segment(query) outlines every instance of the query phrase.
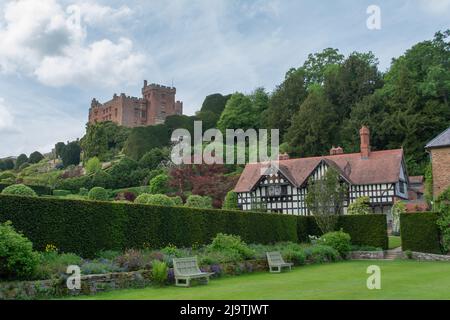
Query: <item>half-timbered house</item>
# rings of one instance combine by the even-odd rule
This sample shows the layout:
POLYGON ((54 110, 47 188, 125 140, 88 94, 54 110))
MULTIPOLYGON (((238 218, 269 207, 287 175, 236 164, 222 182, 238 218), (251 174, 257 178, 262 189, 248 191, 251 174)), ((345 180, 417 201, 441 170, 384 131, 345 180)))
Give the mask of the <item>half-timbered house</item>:
POLYGON ((384 213, 388 215, 388 220, 392 220, 390 213, 392 205, 398 200, 408 200, 408 187, 409 181, 404 158, 403 149, 376 151, 370 151, 370 133, 368 127, 363 127, 360 131, 361 144, 359 153, 352 153, 346 154, 342 148, 332 148, 329 155, 325 156, 291 159, 286 155, 280 156, 277 170, 263 163, 253 163, 247 164, 234 190, 238 195, 238 205, 243 210, 253 210, 263 208, 269 212, 273 212, 294 215, 311 215, 305 202, 307 191, 308 181, 320 179, 330 167, 338 171, 342 182, 347 186, 347 197, 343 204, 345 214, 347 206, 361 196, 369 196, 373 213, 384 213))

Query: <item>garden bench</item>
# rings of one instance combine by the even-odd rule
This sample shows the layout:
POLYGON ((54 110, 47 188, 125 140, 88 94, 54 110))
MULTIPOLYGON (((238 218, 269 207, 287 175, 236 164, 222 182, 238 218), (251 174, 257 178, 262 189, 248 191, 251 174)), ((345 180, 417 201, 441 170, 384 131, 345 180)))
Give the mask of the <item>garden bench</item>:
POLYGON ((275 273, 280 273, 283 267, 287 267, 291 270, 293 263, 286 263, 283 259, 280 252, 267 252, 266 254, 268 262, 270 272, 275 273))
POLYGON ((197 257, 190 257, 188 258, 177 258, 173 259, 174 277, 175 275, 176 286, 180 286, 189 287, 191 279, 203 279, 203 283, 207 284, 210 276, 215 273, 202 272, 198 266, 197 257))

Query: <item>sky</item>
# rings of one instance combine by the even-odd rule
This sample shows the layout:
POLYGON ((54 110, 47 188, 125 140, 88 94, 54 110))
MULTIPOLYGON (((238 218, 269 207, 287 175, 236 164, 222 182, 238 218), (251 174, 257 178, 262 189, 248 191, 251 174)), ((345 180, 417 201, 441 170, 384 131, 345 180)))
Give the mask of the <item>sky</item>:
POLYGON ((346 55, 354 51, 373 52, 379 60, 379 67, 383 72, 389 68, 392 58, 398 57, 417 42, 431 39, 436 31, 450 28, 450 0, 257 0, 137 0, 133 1, 73 0, 0 0, 0 157, 14 156, 35 151, 50 152, 56 142, 73 140, 84 135, 91 100, 95 97, 101 102, 109 101, 115 92, 140 97, 143 80, 166 85, 174 85, 177 89, 177 99, 184 101, 184 113, 190 115, 199 110, 206 95, 216 93, 251 92, 259 86, 271 92, 283 79, 289 68, 301 66, 309 54, 331 47, 336 48, 346 55), (374 4, 380 9, 380 29, 369 29, 366 23, 373 13, 366 10, 374 4))

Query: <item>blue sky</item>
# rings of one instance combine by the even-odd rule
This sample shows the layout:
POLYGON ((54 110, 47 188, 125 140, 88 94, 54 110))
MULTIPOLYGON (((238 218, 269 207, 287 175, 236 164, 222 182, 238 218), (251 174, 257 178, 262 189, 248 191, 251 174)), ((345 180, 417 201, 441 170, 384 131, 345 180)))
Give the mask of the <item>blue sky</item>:
POLYGON ((257 87, 265 87, 269 92, 281 82, 287 69, 301 65, 309 53, 317 52, 327 47, 335 47, 346 55, 353 51, 372 51, 379 58, 381 71, 388 68, 393 57, 397 57, 417 42, 432 38, 435 32, 450 27, 450 0, 399 0, 381 1, 341 0, 335 1, 301 0, 156 0, 146 1, 28 0, 8 1, 0 0, 0 157, 35 151, 48 152, 56 142, 76 139, 84 134, 90 102, 94 96, 101 101, 109 100, 115 92, 138 96, 144 80, 169 85, 174 84, 177 88, 177 98, 184 101, 185 113, 191 115, 197 111, 206 95, 214 93, 250 92, 257 87), (366 12, 368 5, 378 5, 381 10, 381 30, 369 30, 366 25, 368 16, 366 12))

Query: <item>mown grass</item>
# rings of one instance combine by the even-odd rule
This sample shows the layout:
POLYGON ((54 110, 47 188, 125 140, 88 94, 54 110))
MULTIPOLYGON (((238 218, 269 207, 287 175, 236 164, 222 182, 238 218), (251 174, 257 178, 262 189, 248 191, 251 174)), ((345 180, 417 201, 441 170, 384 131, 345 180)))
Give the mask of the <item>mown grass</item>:
POLYGON ((290 272, 280 274, 260 273, 214 279, 206 286, 196 286, 189 288, 183 288, 172 286, 162 288, 150 287, 142 289, 130 289, 107 292, 92 296, 79 297, 79 299, 158 299, 165 300, 188 299, 200 299, 217 300, 240 299, 274 300, 281 299, 348 299, 352 300, 369 299, 450 299, 450 262, 421 262, 404 260, 384 261, 375 261, 349 261, 338 263, 297 267, 290 272), (369 265, 378 265, 381 269, 381 290, 368 290, 366 283, 368 278, 367 269, 369 265))

